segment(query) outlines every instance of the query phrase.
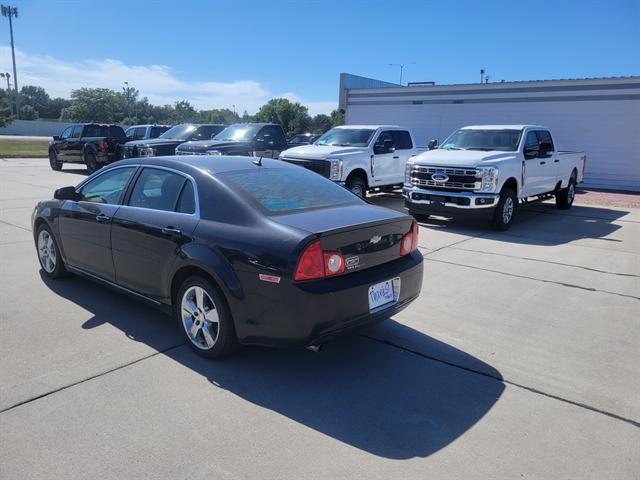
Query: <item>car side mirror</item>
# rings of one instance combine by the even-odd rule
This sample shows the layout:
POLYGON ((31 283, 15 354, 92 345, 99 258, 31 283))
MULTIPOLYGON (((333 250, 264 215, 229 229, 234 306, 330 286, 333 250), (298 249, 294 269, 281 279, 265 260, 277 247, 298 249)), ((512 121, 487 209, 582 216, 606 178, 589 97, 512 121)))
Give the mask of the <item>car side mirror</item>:
POLYGON ((548 157, 553 150, 553 145, 549 142, 541 142, 539 145, 539 156, 542 157, 548 157))
POLYGON ((58 135, 54 135, 53 137, 53 141, 58 141, 60 140, 60 136, 58 135))
POLYGON ((533 148, 529 147, 530 148, 525 147, 523 152, 525 159, 530 159, 534 158, 538 156, 539 151, 537 148, 533 148))
POLYGON ((432 150, 437 148, 438 146, 438 141, 437 139, 433 139, 428 142, 428 150, 432 150))
POLYGON ((72 186, 64 187, 57 189, 54 193, 54 199, 61 200, 72 200, 76 201, 80 198, 80 194, 76 192, 76 188, 72 186))

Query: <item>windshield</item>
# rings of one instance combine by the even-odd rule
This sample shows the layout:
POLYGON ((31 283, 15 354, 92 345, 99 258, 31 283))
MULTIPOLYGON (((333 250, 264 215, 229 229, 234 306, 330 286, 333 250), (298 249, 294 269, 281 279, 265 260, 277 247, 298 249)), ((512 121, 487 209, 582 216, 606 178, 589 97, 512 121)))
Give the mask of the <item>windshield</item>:
POLYGON ((442 144, 441 149, 450 150, 471 150, 494 151, 517 151, 522 132, 519 130, 488 130, 466 129, 460 129, 454 133, 442 144))
POLYGON ((239 124, 237 125, 232 125, 226 128, 215 136, 212 140, 221 141, 237 141, 235 142, 249 141, 257 134, 261 127, 260 125, 247 125, 239 124))
POLYGON ((184 141, 188 139, 194 132, 198 126, 186 124, 181 124, 183 125, 178 125, 171 128, 158 137, 162 139, 168 139, 184 141))
POLYGON ((273 215, 291 213, 320 208, 331 208, 340 206, 362 204, 362 200, 346 189, 311 171, 301 168, 262 168, 250 170, 239 170, 221 173, 217 175, 224 182, 241 190, 244 198, 249 199, 268 215, 273 215))
POLYGON ((326 145, 345 146, 364 147, 368 145, 374 132, 372 129, 360 129, 338 128, 334 128, 322 135, 315 143, 317 145, 326 145))

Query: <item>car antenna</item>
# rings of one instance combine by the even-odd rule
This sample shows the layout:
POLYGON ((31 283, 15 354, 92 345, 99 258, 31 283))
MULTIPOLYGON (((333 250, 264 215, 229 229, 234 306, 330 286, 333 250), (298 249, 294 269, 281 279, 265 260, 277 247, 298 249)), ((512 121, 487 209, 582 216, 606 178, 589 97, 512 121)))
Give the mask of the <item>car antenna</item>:
POLYGON ((253 160, 253 163, 258 166, 262 166, 262 154, 258 160, 253 160))

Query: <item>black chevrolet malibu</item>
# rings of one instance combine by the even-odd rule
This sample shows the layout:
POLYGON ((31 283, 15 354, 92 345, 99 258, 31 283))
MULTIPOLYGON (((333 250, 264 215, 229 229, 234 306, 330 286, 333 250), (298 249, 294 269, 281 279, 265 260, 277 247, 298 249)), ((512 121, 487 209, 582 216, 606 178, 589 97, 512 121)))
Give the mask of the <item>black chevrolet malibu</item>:
POLYGON ((370 204, 330 181, 305 169, 277 160, 250 157, 200 156, 196 157, 169 157, 124 160, 100 170, 75 187, 64 187, 56 191, 53 199, 40 202, 32 215, 33 229, 40 264, 47 277, 58 278, 70 271, 136 296, 172 312, 189 344, 202 355, 215 358, 232 351, 237 344, 316 346, 343 332, 384 319, 406 308, 420 293, 423 273, 422 254, 417 250, 418 228, 411 216, 370 204))

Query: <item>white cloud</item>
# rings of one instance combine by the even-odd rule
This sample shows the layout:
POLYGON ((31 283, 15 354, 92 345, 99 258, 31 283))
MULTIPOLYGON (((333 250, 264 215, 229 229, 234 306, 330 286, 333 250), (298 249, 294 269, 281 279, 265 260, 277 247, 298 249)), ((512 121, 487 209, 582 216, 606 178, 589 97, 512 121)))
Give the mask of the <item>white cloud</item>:
MULTIPOLYGON (((194 82, 178 78, 169 66, 163 65, 128 65, 117 59, 87 60, 76 62, 66 62, 50 56, 32 55, 16 49, 16 57, 19 85, 33 85, 42 86, 52 96, 69 97, 71 90, 86 87, 102 87, 117 90, 121 89, 125 81, 140 91, 141 96, 147 96, 152 104, 172 103, 179 100, 187 100, 200 109, 217 108, 231 108, 234 104, 239 114, 246 110, 250 113, 255 113, 259 107, 271 98, 284 97, 294 101, 298 101, 309 107, 310 114, 328 113, 338 105, 336 101, 307 101, 292 92, 278 93, 269 92, 260 82, 253 80, 239 80, 231 82, 194 82)), ((0 71, 12 73, 10 48, 3 45, 0 49, 0 71)))

